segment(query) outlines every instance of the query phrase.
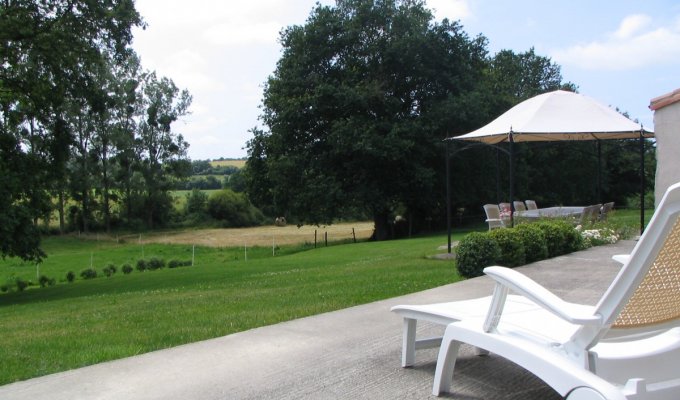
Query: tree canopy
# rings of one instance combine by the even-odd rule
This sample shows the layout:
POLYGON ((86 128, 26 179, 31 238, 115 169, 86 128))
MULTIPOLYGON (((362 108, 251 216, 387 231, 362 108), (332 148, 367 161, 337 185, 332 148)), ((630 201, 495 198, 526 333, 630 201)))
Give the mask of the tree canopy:
POLYGON ((383 239, 389 235, 388 223, 391 213, 400 208, 410 213, 426 213, 434 201, 429 196, 441 182, 436 172, 442 163, 441 142, 451 125, 462 131, 473 126, 474 122, 465 108, 478 97, 476 88, 484 73, 486 65, 486 41, 483 37, 469 38, 458 23, 446 21, 434 22, 432 14, 421 1, 381 1, 345 0, 332 7, 317 5, 305 25, 290 27, 282 32, 283 54, 273 75, 268 79, 264 92, 262 119, 270 131, 254 130, 254 137, 248 145, 249 194, 258 205, 270 204, 283 215, 292 215, 307 223, 328 223, 348 209, 361 208, 374 217, 377 238, 383 239))

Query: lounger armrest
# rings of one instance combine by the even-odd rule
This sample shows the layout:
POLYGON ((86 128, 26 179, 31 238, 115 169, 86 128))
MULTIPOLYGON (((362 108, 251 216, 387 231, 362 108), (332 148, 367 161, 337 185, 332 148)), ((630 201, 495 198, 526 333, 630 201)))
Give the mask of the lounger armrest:
POLYGON ((613 256, 612 255, 612 259, 617 262, 622 263, 620 264, 626 265, 629 260, 630 260, 631 256, 630 254, 618 254, 613 256))
POLYGON ((540 306, 566 321, 574 324, 585 325, 601 324, 601 319, 600 315, 587 313, 580 309, 575 305, 564 301, 531 279, 516 271, 505 267, 488 267, 484 269, 484 273, 493 279, 499 284, 517 293, 526 297, 540 306))

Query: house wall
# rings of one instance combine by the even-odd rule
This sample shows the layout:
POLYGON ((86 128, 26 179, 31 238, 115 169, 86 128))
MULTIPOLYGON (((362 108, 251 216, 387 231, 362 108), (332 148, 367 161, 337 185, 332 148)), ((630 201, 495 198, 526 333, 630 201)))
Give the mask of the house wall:
POLYGON ((669 186, 680 181, 680 102, 676 102, 657 109, 654 113, 654 128, 657 146, 656 145, 657 165, 655 180, 655 204, 657 207, 663 195, 669 186))

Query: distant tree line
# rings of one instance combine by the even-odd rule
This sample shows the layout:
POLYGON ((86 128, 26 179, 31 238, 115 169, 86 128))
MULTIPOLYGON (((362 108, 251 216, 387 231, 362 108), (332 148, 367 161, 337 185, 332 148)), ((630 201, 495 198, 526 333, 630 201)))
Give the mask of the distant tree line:
MULTIPOLYGON (((421 0, 337 0, 335 6, 316 5, 304 25, 287 27, 281 34, 282 52, 275 71, 265 83, 261 119, 266 127, 252 129, 253 138, 248 144, 248 163, 245 171, 248 195, 259 208, 301 223, 331 223, 334 219, 363 214, 375 220, 375 239, 388 239, 394 230, 391 225, 397 215, 407 219, 410 232, 443 227, 446 219, 445 138, 466 133, 483 126, 519 102, 539 94, 559 89, 577 91, 577 85, 563 81, 559 65, 531 50, 517 53, 507 49, 490 56, 485 36, 469 37, 458 22, 436 20, 421 0)), ((596 202, 597 159, 594 142, 545 145, 517 145, 516 196, 530 196, 544 204, 584 204, 596 202)), ((508 198, 508 159, 491 147, 460 152, 451 158, 454 209, 466 214, 481 214, 483 203, 515 200, 508 198)), ((620 203, 639 190, 637 142, 603 144, 601 198, 620 203)), ((647 162, 654 164, 653 146, 646 144, 647 162)), ((653 167, 646 170, 653 177, 653 167)))
POLYGON ((113 0, 105 2, 78 0, 15 0, 3 2, 0 12, 1 63, 0 68, 0 254, 38 260, 43 254, 39 247, 39 220, 49 220, 53 210, 57 211, 60 231, 70 228, 87 232, 94 227, 108 230, 115 225, 157 226, 166 222, 171 203, 168 193, 174 181, 190 174, 190 164, 186 158, 187 142, 171 128, 173 123, 187 113, 191 100, 189 93, 176 87, 172 80, 142 69, 138 58, 130 48, 133 26, 145 26, 132 0, 113 0))

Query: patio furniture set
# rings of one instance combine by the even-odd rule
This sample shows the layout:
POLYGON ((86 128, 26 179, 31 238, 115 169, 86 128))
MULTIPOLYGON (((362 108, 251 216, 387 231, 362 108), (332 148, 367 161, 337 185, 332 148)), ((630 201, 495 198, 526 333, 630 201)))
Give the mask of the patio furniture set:
POLYGON ((522 222, 531 222, 546 218, 556 218, 569 219, 578 225, 591 224, 597 221, 605 221, 612 210, 614 206, 613 202, 588 206, 559 206, 543 208, 538 208, 535 201, 531 200, 524 201, 513 201, 514 211, 513 213, 510 203, 491 204, 487 204, 483 206, 486 216, 486 220, 489 230, 511 226, 511 212, 515 221, 522 222))

